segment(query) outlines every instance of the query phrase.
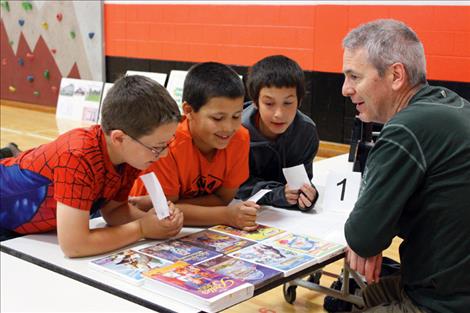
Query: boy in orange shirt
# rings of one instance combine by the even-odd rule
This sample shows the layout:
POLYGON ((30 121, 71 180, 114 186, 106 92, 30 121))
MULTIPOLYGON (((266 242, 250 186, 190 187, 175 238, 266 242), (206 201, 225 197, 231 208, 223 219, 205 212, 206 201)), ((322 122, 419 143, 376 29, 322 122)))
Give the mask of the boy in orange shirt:
MULTIPOLYGON (((185 225, 200 226, 223 224, 246 230, 256 230, 256 217, 259 206, 252 202, 245 202, 229 205, 241 184, 249 177, 249 135, 247 130, 241 126, 241 117, 243 109, 244 86, 236 72, 223 64, 211 62, 194 65, 189 71, 185 80, 183 92, 183 111, 185 116, 178 126, 174 139, 169 146, 168 155, 152 164, 143 174, 153 171, 157 174, 158 178, 169 201, 173 202, 183 211, 185 225)), ((145 210, 151 207, 151 203, 147 195, 146 197, 134 197, 130 202, 145 210)), ((136 196, 146 195, 147 191, 140 180, 136 180, 130 194, 136 196)))

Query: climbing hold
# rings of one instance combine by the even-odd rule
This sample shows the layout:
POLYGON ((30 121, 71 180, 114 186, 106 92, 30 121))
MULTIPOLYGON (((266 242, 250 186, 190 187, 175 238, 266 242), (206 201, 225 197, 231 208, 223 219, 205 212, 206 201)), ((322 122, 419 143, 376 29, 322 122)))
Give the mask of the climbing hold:
POLYGON ((33 59, 34 57, 34 55, 33 54, 28 52, 27 54, 26 52, 26 57, 30 59, 33 59))
POLYGON ((22 6, 25 11, 31 11, 32 9, 32 3, 31 3, 28 1, 23 1, 22 6))
POLYGON ((16 90, 17 89, 13 86, 9 86, 9 91, 11 92, 15 92, 16 90))
POLYGON ((10 40, 9 43, 11 46, 14 45, 14 41, 12 40, 10 40))
POLYGON ((56 86, 52 86, 51 89, 52 92, 55 93, 57 92, 57 87, 56 86))
POLYGON ((92 39, 93 39, 93 38, 95 34, 94 32, 89 32, 88 35, 89 38, 92 39))
POLYGON ((2 60, 2 65, 7 65, 7 60, 8 59, 4 58, 2 60))
POLYGON ((24 64, 24 62, 23 58, 19 58, 18 60, 18 64, 21 66, 25 65, 24 64))
POLYGON ((52 48, 51 51, 54 55, 56 53, 56 49, 54 48, 52 48))
POLYGON ((76 36, 76 33, 74 31, 70 31, 70 36, 73 40, 76 36))
POLYGON ((19 19, 18 22, 20 26, 23 26, 25 22, 25 20, 23 19, 19 19))
POLYGON ((37 97, 38 95, 39 97, 40 93, 39 91, 35 91, 34 90, 33 95, 37 97))
POLYGON ((50 78, 50 74, 48 70, 45 70, 43 73, 44 78, 49 79, 50 78))
POLYGON ((58 13, 56 16, 57 20, 60 22, 61 22, 63 17, 62 13, 58 13))
POLYGON ((43 22, 42 25, 43 29, 48 30, 48 23, 47 22, 43 22))
POLYGON ((33 82, 34 80, 34 76, 33 75, 29 75, 28 74, 27 79, 29 82, 33 82))

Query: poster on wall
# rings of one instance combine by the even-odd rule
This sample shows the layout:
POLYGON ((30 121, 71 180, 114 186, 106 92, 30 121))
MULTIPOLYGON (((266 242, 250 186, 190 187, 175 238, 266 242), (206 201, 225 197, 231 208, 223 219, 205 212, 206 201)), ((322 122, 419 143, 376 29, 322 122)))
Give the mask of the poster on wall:
POLYGON ((184 82, 185 79, 187 74, 187 71, 175 70, 171 70, 170 74, 166 88, 170 94, 177 103, 179 108, 180 108, 180 112, 182 112, 182 98, 184 82))
POLYGON ((66 78, 62 78, 58 98, 56 116, 57 119, 67 119, 77 121, 90 122, 94 123, 98 122, 98 118, 103 88, 103 82, 66 78))
POLYGON ((114 84, 113 83, 109 83, 105 82, 104 85, 101 98, 99 114, 98 120, 98 124, 101 124, 101 114, 102 106, 108 92, 114 84))

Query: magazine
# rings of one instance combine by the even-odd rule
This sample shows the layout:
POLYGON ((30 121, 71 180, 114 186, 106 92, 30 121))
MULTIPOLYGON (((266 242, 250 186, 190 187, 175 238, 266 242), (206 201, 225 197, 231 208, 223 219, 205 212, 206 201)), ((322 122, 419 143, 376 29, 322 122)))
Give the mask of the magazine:
POLYGON ((145 281, 144 287, 156 292, 172 298, 176 300, 193 306, 204 311, 211 312, 219 311, 253 296, 254 289, 253 285, 244 282, 240 280, 180 261, 162 268, 158 268, 144 273, 145 281))
POLYGON ((306 254, 302 254, 265 244, 261 243, 248 247, 230 254, 230 256, 246 260, 247 261, 263 265, 283 272, 285 277, 289 276, 317 263, 319 262, 313 257, 306 254))
POLYGON ((209 230, 204 230, 199 232, 197 232, 178 239, 183 242, 215 251, 225 254, 236 251, 243 248, 254 244, 255 242, 250 241, 239 238, 218 232, 213 231, 209 230))
POLYGON ((127 281, 133 284, 139 285, 143 283, 144 279, 141 272, 145 272, 155 268, 166 266, 171 264, 171 262, 148 256, 129 249, 115 253, 96 259, 90 261, 89 264, 94 269, 110 272, 127 281))
POLYGON ((319 239, 311 236, 295 234, 291 233, 286 233, 285 235, 274 238, 271 243, 273 246, 296 252, 301 253, 307 254, 316 258, 319 262, 323 262, 325 260, 341 253, 345 251, 345 246, 343 245, 319 239))
POLYGON ((184 242, 177 240, 168 240, 165 241, 143 246, 144 247, 136 247, 135 249, 142 253, 153 257, 157 257, 166 260, 174 262, 179 261, 183 261, 192 264, 198 263, 203 261, 220 255, 220 253, 200 247, 188 244, 184 242))
POLYGON ((266 239, 271 238, 285 232, 285 231, 275 227, 259 224, 257 230, 249 232, 234 228, 229 226, 223 225, 217 225, 208 229, 228 234, 250 240, 257 241, 257 242, 262 241, 266 239))
POLYGON ((243 280, 244 281, 255 285, 255 290, 283 276, 282 272, 272 269, 240 259, 235 258, 225 255, 224 255, 203 262, 198 264, 199 267, 205 268, 220 274, 243 280))

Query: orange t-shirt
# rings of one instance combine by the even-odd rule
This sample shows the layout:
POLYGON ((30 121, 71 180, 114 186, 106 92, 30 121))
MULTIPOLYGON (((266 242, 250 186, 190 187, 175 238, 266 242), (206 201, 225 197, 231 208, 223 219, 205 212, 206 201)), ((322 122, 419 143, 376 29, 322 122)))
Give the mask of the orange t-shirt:
MULTIPOLYGON (((250 140, 248 131, 242 126, 234 135, 225 149, 217 150, 212 161, 208 161, 193 142, 189 127, 188 120, 186 119, 179 124, 175 134, 175 140, 170 144, 167 156, 160 159, 155 162, 147 169, 142 172, 141 175, 152 171, 156 174, 166 196, 177 196, 181 199, 186 198, 192 198, 205 195, 212 194, 221 186, 228 188, 237 188, 249 177, 249 146, 250 140)), ((147 194, 145 187, 140 179, 137 179, 130 193, 133 196, 143 195, 147 194)))

